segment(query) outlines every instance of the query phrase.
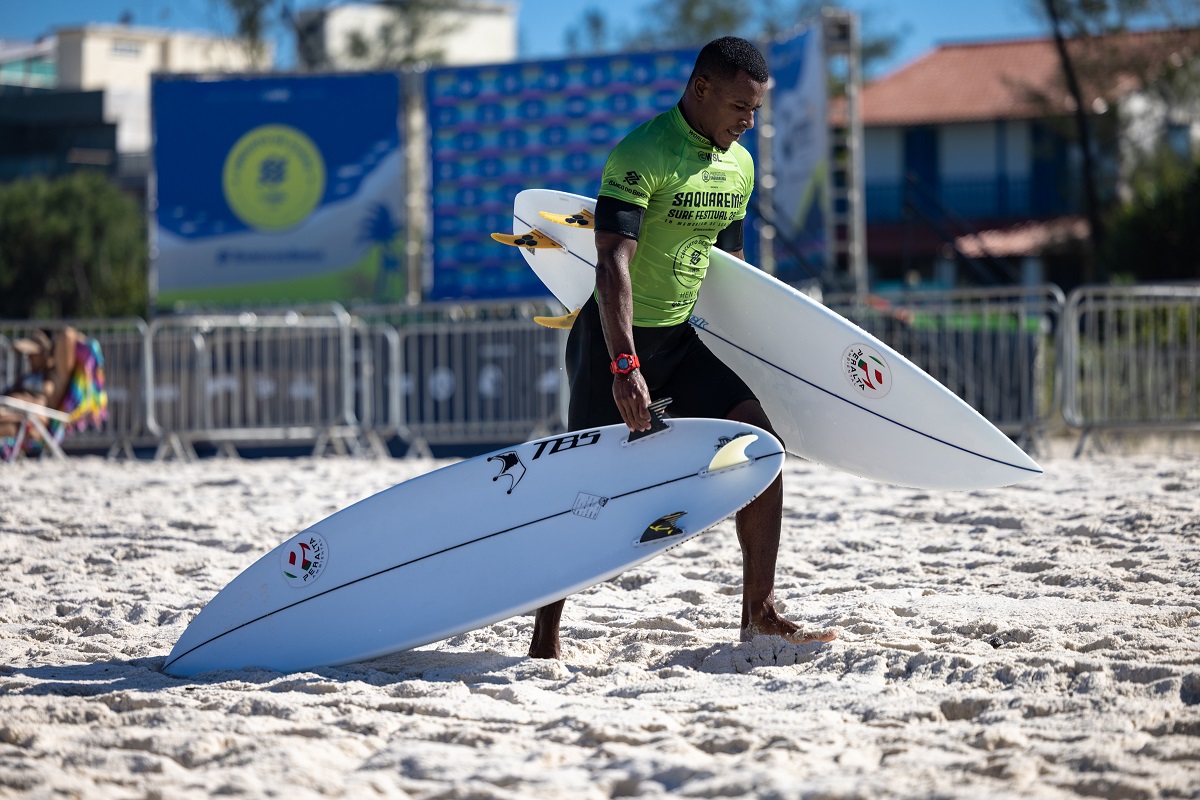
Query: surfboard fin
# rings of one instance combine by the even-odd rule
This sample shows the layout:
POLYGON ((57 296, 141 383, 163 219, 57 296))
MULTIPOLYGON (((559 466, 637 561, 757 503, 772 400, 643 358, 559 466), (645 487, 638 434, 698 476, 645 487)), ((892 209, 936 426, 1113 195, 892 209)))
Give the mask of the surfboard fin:
POLYGON ((746 434, 733 439, 721 447, 711 460, 707 469, 708 473, 750 462, 750 458, 746 455, 745 451, 748 446, 759 438, 756 434, 746 434))
POLYGON ((683 534, 684 530, 676 524, 687 512, 681 511, 662 516, 649 525, 640 538, 638 543, 643 544, 662 539, 683 534))
POLYGON ((496 241, 506 245, 522 247, 533 250, 538 249, 561 249, 562 245, 537 229, 533 229, 525 233, 515 234, 492 233, 491 237, 496 241))
POLYGON ((672 402, 672 398, 663 398, 653 402, 649 406, 651 422, 651 426, 648 430, 631 432, 627 441, 631 443, 645 437, 649 436, 667 429, 667 426, 664 420, 665 414, 665 408, 672 402))
POLYGON ((568 314, 560 316, 533 316, 534 322, 545 327, 557 329, 570 329, 579 313, 580 309, 576 310, 568 314))
POLYGON ((570 215, 556 214, 540 210, 539 214, 542 218, 555 223, 583 229, 594 229, 594 213, 583 208, 581 211, 570 215))

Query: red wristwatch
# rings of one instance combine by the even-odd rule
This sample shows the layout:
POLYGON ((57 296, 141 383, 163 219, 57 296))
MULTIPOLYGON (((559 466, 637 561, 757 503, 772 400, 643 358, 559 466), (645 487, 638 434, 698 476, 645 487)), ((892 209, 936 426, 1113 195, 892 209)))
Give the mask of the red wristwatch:
POLYGON ((626 354, 619 354, 610 364, 610 370, 612 374, 617 375, 617 374, 626 375, 640 367, 640 361, 636 355, 626 354))

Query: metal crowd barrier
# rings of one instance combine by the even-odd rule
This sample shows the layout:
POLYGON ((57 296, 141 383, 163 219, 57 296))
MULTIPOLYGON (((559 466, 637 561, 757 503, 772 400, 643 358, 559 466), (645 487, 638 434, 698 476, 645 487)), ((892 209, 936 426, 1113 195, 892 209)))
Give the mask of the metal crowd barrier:
POLYGON ((372 326, 390 326, 396 338, 374 348, 377 375, 384 366, 380 353, 394 353, 398 359, 387 362, 389 380, 376 387, 375 407, 388 410, 372 427, 381 435, 397 435, 414 454, 428 454, 430 445, 444 445, 516 442, 562 428, 562 369, 563 333, 536 324, 533 316, 562 314, 562 310, 543 301, 524 301, 500 305, 470 304, 354 308, 357 317, 374 320, 372 326))
POLYGON ((338 305, 319 310, 225 313, 161 317, 150 324, 145 340, 146 364, 147 427, 160 441, 159 455, 193 456, 195 442, 208 441, 228 451, 239 443, 294 441, 312 442, 319 453, 329 444, 340 452, 358 448, 359 422, 355 415, 353 337, 351 317, 338 305))
POLYGON ((1048 285, 930 291, 912 291, 886 296, 826 295, 825 304, 893 347, 950 389, 1003 431, 1027 446, 1033 445, 1059 407, 1059 362, 1057 337, 1065 300, 1058 286, 1048 285))
MULTIPOLYGON (((193 457, 195 443, 208 442, 225 449, 251 443, 306 442, 316 451, 383 452, 395 436, 415 454, 428 453, 431 445, 510 443, 562 428, 566 390, 561 367, 565 333, 536 325, 532 316, 562 312, 544 300, 518 303, 361 307, 352 316, 338 305, 280 311, 204 313, 144 320, 0 321, 0 383, 12 384, 23 364, 10 342, 40 328, 72 327, 100 342, 105 360, 110 419, 101 430, 71 434, 63 444, 68 449, 102 449, 132 455, 134 447, 157 446, 159 456, 193 457)), ((826 305, 864 327, 918 364, 1010 435, 1035 438, 1056 414, 1083 434, 1106 429, 1200 430, 1200 284, 1171 286, 1081 287, 1065 299, 1056 286, 909 292, 887 297, 827 296, 826 305)))
POLYGON ((71 433, 63 441, 64 450, 89 450, 108 447, 110 455, 119 452, 132 455, 133 447, 152 443, 156 440, 146 426, 146 408, 143 396, 144 354, 143 343, 148 325, 139 318, 119 319, 43 320, 0 320, 0 386, 9 387, 19 376, 22 361, 12 349, 11 342, 29 335, 35 330, 57 330, 71 326, 83 335, 99 342, 105 362, 104 367, 108 406, 108 419, 102 428, 71 433))
POLYGON ((1077 453, 1081 451, 1089 432, 1104 429, 1180 431, 1200 429, 1200 284, 1145 286, 1085 286, 1072 291, 1066 303, 1064 347, 1065 363, 1063 415, 1068 425, 1083 430, 1077 453))
POLYGON ((354 325, 355 393, 355 414, 360 422, 364 438, 374 453, 381 456, 387 453, 386 442, 395 436, 407 441, 409 436, 403 424, 401 407, 402 397, 400 337, 395 328, 387 323, 368 323, 356 318, 354 325))

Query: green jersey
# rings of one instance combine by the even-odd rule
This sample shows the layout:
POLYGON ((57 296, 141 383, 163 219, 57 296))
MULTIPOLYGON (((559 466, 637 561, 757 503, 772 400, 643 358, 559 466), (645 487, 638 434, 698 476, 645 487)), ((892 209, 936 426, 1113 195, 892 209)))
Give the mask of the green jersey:
POLYGON ((754 182, 753 161, 746 149, 736 142, 727 150, 720 150, 708 139, 690 128, 677 105, 636 128, 619 143, 607 159, 599 194, 628 202, 645 209, 637 249, 630 267, 633 297, 633 325, 644 327, 666 327, 688 320, 709 263, 710 252, 718 233, 734 221, 744 218, 754 182))

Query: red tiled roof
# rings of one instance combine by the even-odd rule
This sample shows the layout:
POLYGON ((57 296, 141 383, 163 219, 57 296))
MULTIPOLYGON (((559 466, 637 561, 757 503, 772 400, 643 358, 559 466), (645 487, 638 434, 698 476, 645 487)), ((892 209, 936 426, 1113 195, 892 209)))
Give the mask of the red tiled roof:
POLYGON ((965 256, 976 258, 985 256, 1004 257, 1039 255, 1048 249, 1069 242, 1083 240, 1088 237, 1090 228, 1086 219, 1076 216, 1067 216, 1048 220, 1026 222, 1004 229, 985 230, 978 234, 958 237, 955 244, 965 256))
MULTIPOLYGON (((862 97, 863 124, 869 126, 908 125, 1043 117, 1049 114, 1066 114, 1074 110, 1052 38, 944 44, 900 69, 865 86, 862 97)), ((1089 106, 1097 98, 1116 99, 1135 89, 1145 75, 1159 69, 1173 57, 1194 58, 1200 56, 1200 30, 1164 30, 1121 34, 1088 40, 1072 39, 1068 43, 1086 102, 1089 106), (1119 57, 1124 68, 1114 75, 1111 67, 1097 69, 1119 57)))

